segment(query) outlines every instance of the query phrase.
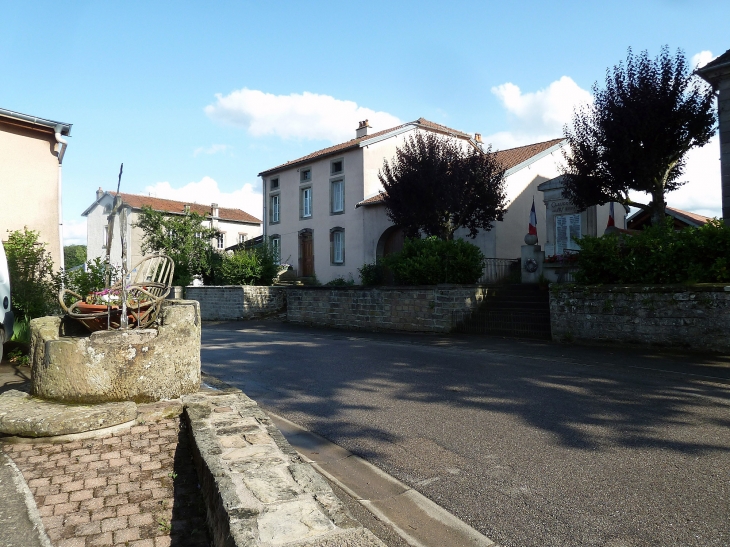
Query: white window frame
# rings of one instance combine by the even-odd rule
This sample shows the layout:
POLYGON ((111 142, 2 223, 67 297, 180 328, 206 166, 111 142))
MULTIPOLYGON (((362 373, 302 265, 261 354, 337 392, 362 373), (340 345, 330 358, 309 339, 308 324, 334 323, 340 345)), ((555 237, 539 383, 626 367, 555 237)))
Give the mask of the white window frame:
POLYGON ((221 250, 225 249, 225 233, 220 233, 220 234, 216 236, 216 249, 221 250))
POLYGON ((310 186, 308 187, 301 188, 300 192, 301 200, 301 204, 300 215, 302 219, 307 219, 312 218, 313 200, 312 187, 310 186))
POLYGON ((337 178, 330 181, 330 214, 343 214, 345 211, 345 183, 344 178, 337 178), (339 204, 337 201, 337 194, 335 190, 338 184, 340 189, 339 204))
POLYGON ((280 222, 280 194, 274 194, 270 196, 270 202, 271 206, 270 211, 270 224, 275 224, 280 222))
POLYGON ((331 263, 334 265, 344 265, 345 261, 345 229, 338 227, 331 230, 331 263))
POLYGON ((102 249, 106 249, 107 248, 108 240, 108 224, 104 226, 103 235, 102 249))
POLYGON ((271 248, 274 253, 274 260, 276 264, 281 264, 281 237, 277 234, 270 237, 271 248))
POLYGON ((247 238, 247 234, 245 233, 239 233, 238 236, 238 243, 241 244, 246 242, 247 238))

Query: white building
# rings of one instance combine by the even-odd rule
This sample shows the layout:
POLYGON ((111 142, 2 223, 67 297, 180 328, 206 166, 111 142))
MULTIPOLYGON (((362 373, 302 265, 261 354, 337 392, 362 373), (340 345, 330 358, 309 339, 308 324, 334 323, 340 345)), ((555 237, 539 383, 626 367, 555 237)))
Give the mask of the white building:
MULTIPOLYGON (((420 118, 393 128, 372 132, 367 122, 362 122, 353 140, 317 151, 260 173, 263 180, 264 218, 264 238, 279 248, 281 261, 292 265, 301 277, 315 274, 322 283, 338 277, 359 279, 357 269, 379 257, 399 249, 403 239, 402 231, 388 219, 381 195, 383 189, 377 175, 385 160, 390 161, 406 139, 418 131, 426 131, 460 140, 467 146, 480 146, 480 135, 473 136, 420 118)), ((491 231, 482 231, 473 240, 466 237, 467 230, 460 230, 455 234, 479 246, 487 258, 518 259, 527 232, 530 208, 534 197, 536 205, 540 243, 544 243, 545 207, 538 185, 559 175, 558 165, 562 158, 561 148, 566 144, 561 138, 548 141, 496 152, 497 158, 506 170, 506 187, 509 206, 503 221, 497 222, 491 231)), ((617 218, 616 226, 623 227, 622 220, 617 218)))
MULTIPOLYGON (((205 217, 204 225, 221 231, 222 235, 210 243, 216 248, 222 250, 230 246, 261 235, 261 221, 253 216, 240 209, 219 207, 215 202, 209 206, 147 196, 123 193, 119 192, 127 212, 128 268, 132 267, 143 257, 141 248, 143 236, 142 230, 135 226, 143 207, 150 207, 154 210, 171 215, 182 215, 188 212, 194 212, 205 217)), ((96 194, 96 201, 81 214, 87 218, 87 259, 105 258, 107 253, 106 245, 107 239, 108 217, 112 209, 115 192, 106 192, 99 188, 96 194)), ((113 241, 110 256, 112 263, 121 264, 121 240, 119 236, 119 215, 115 215, 113 241)))

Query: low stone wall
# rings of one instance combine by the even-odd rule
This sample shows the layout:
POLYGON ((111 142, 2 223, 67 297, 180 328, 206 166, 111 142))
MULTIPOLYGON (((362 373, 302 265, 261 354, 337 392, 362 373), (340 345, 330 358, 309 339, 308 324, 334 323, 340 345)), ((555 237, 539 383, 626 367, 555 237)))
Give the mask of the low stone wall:
POLYGON ((453 312, 476 308, 487 293, 488 287, 455 285, 436 285, 438 286, 361 288, 343 287, 321 287, 289 288, 287 298, 287 320, 292 322, 353 329, 434 332, 448 332, 452 330, 453 312))
POLYGON ((550 290, 550 307, 552 336, 554 340, 566 340, 634 343, 638 344, 683 347, 697 350, 725 352, 730 350, 730 286, 708 284, 653 286, 567 286, 552 284, 550 290))
POLYGON ((286 306, 286 287, 275 287, 238 285, 236 286, 221 286, 185 287, 186 298, 200 302, 201 315, 203 320, 238 320, 255 318, 283 312, 286 306))

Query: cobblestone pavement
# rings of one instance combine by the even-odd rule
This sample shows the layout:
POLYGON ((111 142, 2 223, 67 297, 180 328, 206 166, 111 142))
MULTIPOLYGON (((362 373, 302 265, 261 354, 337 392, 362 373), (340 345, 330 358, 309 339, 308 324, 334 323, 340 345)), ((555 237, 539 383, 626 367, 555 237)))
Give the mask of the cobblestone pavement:
POLYGON ((203 506, 186 432, 178 417, 128 428, 103 437, 62 443, 4 443, 0 445, 21 471, 33 494, 47 534, 56 547, 84 547, 117 545, 135 547, 209 546, 203 506))

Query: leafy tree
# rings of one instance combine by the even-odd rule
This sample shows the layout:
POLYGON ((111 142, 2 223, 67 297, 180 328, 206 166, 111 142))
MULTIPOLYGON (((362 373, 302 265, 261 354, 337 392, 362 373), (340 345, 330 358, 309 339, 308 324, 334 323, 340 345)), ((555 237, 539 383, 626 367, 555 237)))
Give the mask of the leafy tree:
POLYGON ((564 127, 564 134, 570 146, 564 153, 567 164, 564 170, 565 182, 564 196, 580 208, 613 201, 652 212, 652 224, 661 224, 665 214, 665 194, 678 188, 686 182, 681 180, 685 165, 685 155, 690 149, 706 144, 715 133, 714 92, 692 73, 681 50, 673 58, 665 45, 656 59, 650 59, 646 51, 635 57, 629 48, 626 64, 621 63, 607 71, 605 90, 593 85, 594 103, 573 113, 572 128, 564 127), (639 203, 629 198, 629 191, 645 192, 652 198, 648 204, 639 203))
POLYGON ((75 267, 83 264, 86 262, 87 254, 87 245, 68 245, 64 247, 64 269, 68 270, 75 267))
POLYGON ((135 225, 143 230, 142 252, 146 254, 154 252, 163 252, 175 262, 175 268, 173 284, 189 285, 194 275, 211 276, 213 272, 213 263, 219 254, 212 247, 210 242, 220 234, 218 230, 204 226, 205 217, 194 212, 190 212, 182 215, 170 215, 154 210, 149 207, 144 207, 135 225))
POLYGON ((53 279, 53 263, 50 253, 46 248, 46 244, 39 241, 39 232, 32 230, 28 230, 26 226, 23 230, 10 231, 4 246, 7 259, 12 293, 12 306, 18 320, 28 320, 46 315, 55 309, 55 299, 53 279))
POLYGON ((505 209, 504 168, 498 163, 490 148, 486 152, 451 138, 418 132, 396 150, 396 156, 389 164, 386 159, 378 176, 385 190, 384 202, 389 218, 397 225, 402 227, 407 236, 414 237, 421 231, 430 236, 435 236, 445 240, 453 239, 455 231, 461 227, 468 228, 470 237, 474 238, 480 229, 491 230, 494 221, 502 220, 505 209))

